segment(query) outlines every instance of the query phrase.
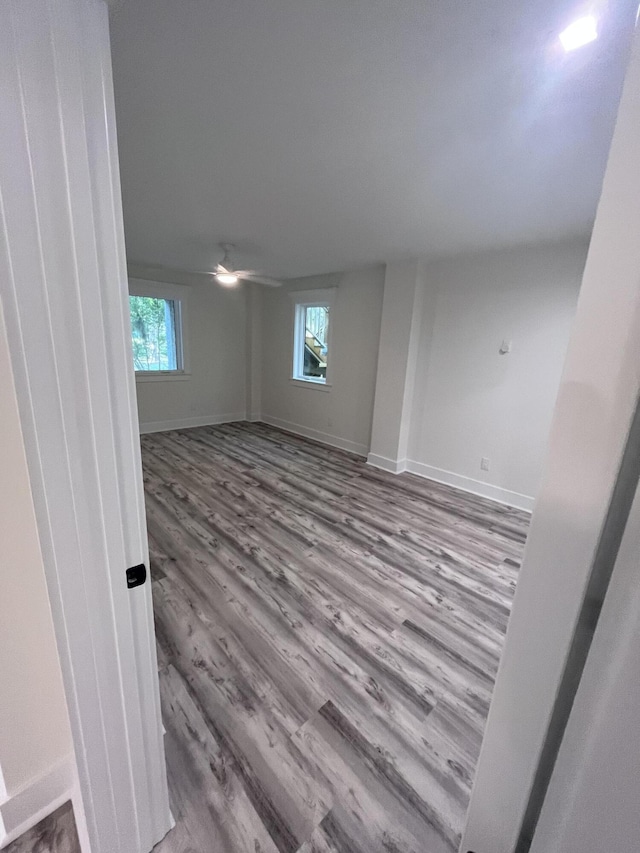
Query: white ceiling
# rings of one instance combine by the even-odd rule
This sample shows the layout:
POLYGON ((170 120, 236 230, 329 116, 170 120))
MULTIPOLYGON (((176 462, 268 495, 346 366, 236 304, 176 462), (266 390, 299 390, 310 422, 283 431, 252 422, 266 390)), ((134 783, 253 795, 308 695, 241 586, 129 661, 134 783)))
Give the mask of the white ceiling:
POLYGON ((587 234, 594 216, 626 62, 637 0, 598 3, 602 33, 600 40, 566 56, 559 47, 557 32, 595 4, 572 0, 172 0, 128 0, 112 9, 112 45, 128 257, 133 261, 189 269, 207 269, 219 259, 218 243, 224 239, 239 244, 239 262, 285 278, 346 269, 399 257, 433 255, 587 234))

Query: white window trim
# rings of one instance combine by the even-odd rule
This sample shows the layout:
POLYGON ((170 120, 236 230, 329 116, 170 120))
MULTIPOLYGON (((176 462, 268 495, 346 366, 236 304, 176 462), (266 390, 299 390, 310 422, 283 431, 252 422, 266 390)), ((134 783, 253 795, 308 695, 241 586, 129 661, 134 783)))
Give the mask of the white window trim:
POLYGON ((293 302, 292 345, 292 373, 290 382, 298 387, 311 388, 327 391, 331 388, 332 366, 333 360, 332 339, 335 316, 334 310, 337 294, 337 287, 323 289, 294 291, 288 293, 293 302), (300 330, 300 325, 304 320, 304 312, 298 309, 317 306, 329 306, 329 328, 327 342, 328 354, 326 376, 324 380, 319 378, 305 377, 300 363, 301 353, 295 345, 301 333, 304 339, 304 330, 300 330))
POLYGON ((149 382, 186 380, 191 377, 189 344, 187 332, 188 326, 188 307, 189 287, 185 285, 130 278, 129 283, 129 295, 172 300, 176 303, 176 326, 175 331, 178 362, 181 366, 178 370, 160 371, 135 371, 136 382, 149 382))

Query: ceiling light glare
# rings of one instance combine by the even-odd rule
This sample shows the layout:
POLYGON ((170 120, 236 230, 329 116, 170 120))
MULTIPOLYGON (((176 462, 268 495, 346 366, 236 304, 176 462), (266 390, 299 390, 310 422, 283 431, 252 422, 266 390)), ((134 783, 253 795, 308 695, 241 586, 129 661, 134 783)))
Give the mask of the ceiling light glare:
POLYGON ((596 17, 589 15, 575 21, 562 32, 559 37, 565 51, 569 52, 579 48, 597 39, 598 35, 596 17))
POLYGON ((235 286, 238 282, 238 276, 232 273, 216 273, 216 280, 221 284, 225 286, 235 286))

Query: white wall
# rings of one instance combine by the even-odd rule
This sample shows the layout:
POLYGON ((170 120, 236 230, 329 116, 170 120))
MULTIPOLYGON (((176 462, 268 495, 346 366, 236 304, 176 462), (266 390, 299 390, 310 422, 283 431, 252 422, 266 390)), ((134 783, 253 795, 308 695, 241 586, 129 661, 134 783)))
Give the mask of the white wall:
MULTIPOLYGON (((622 458, 638 403, 640 388, 640 205, 640 35, 636 32, 633 58, 630 63, 609 158, 551 428, 542 483, 536 503, 478 765, 462 849, 511 853, 515 848, 553 711, 564 709, 556 703, 566 661, 596 559, 600 569, 614 558, 610 546, 614 536, 602 537, 603 525, 611 509, 622 458)), ((614 803, 600 803, 594 815, 586 798, 575 816, 593 826, 600 812, 616 806, 613 786, 606 792, 614 803)), ((626 853, 638 847, 625 845, 621 851, 606 846, 584 847, 585 853, 626 853)), ((619 654, 608 661, 615 682, 613 668, 624 667, 628 658, 619 654)), ((637 754, 637 730, 632 727, 627 746, 637 754)), ((634 585, 638 584, 637 551, 633 555, 634 585)), ((637 680, 638 663, 635 655, 630 675, 637 680)), ((632 780, 637 801, 637 772, 632 780)), ((621 731, 629 731, 627 715, 621 731)), ((630 827, 629 838, 638 832, 630 827)), ((621 620, 620 631, 628 629, 621 620)))
POLYGON ((550 424, 587 253, 586 241, 461 256, 429 264, 426 268, 426 287, 433 297, 424 301, 423 329, 416 373, 409 447, 409 469, 529 509, 538 490, 550 424), (503 338, 512 341, 512 351, 505 355, 498 354, 503 338), (481 457, 490 459, 490 471, 481 471, 481 457))
POLYGON ((530 853, 629 853, 640 850, 640 751, 637 746, 640 727, 640 679, 637 674, 640 655, 640 585, 638 581, 638 556, 640 552, 640 489, 638 489, 598 624, 541 814, 530 853))
POLYGON ((262 387, 261 392, 262 420, 363 455, 369 451, 377 364, 384 281, 384 266, 357 271, 312 277, 289 281, 283 288, 262 290, 262 387), (292 369, 293 319, 294 304, 288 293, 292 291, 338 287, 335 308, 331 316, 332 329, 331 333, 332 387, 326 388, 315 385, 304 387, 291 381, 292 369))
POLYGON ((248 287, 225 288, 203 277, 129 264, 129 278, 168 282, 181 285, 188 294, 188 312, 184 333, 190 353, 190 376, 178 379, 143 379, 136 382, 138 409, 141 432, 145 432, 244 419, 246 410, 247 348, 246 305, 248 298, 248 287))
POLYGON ((42 810, 58 804, 56 800, 69 793, 75 772, 72 739, 41 554, 2 311, 0 307, 0 466, 2 485, 0 494, 0 845, 6 835, 11 837, 42 810))

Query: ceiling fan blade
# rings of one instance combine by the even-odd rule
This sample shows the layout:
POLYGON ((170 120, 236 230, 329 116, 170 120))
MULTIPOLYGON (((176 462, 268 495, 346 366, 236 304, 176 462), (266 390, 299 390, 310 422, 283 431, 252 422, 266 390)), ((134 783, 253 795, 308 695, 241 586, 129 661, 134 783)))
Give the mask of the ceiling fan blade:
POLYGON ((192 274, 199 275, 215 276, 219 274, 233 274, 232 271, 227 269, 218 263, 214 269, 205 271, 201 270, 192 270, 188 271, 192 274))
POLYGON ((278 287, 282 285, 282 282, 264 275, 251 271, 237 271, 236 274, 240 278, 247 281, 261 284, 272 287, 278 287))

